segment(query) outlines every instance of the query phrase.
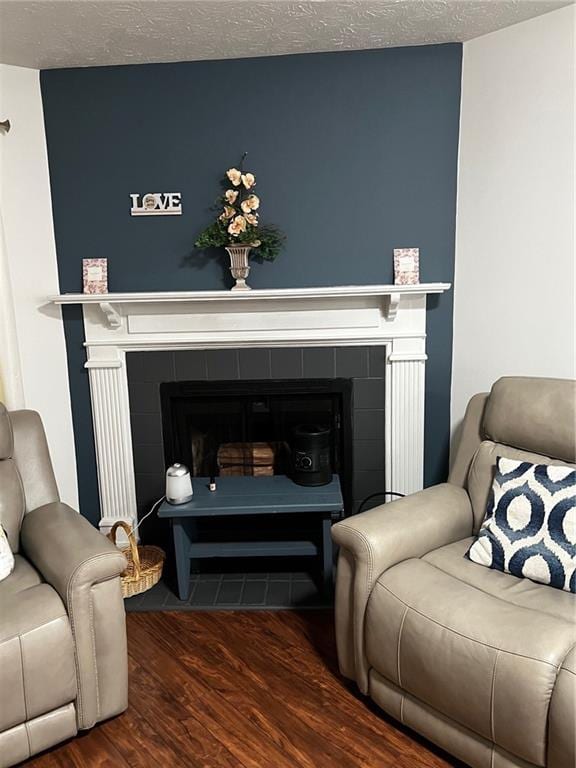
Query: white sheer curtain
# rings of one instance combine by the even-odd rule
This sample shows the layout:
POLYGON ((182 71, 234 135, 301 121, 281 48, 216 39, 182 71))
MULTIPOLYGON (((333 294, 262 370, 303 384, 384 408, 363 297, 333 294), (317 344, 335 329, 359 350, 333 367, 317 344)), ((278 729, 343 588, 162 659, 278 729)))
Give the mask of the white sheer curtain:
POLYGON ((14 309, 13 294, 11 285, 1 206, 0 204, 0 398, 10 410, 24 408, 24 398, 18 340, 14 309))

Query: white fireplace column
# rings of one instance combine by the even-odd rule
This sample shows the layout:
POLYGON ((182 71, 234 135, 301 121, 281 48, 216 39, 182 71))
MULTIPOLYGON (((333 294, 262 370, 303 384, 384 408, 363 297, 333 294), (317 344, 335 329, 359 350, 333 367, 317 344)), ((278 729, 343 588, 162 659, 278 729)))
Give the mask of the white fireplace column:
POLYGON ((118 519, 135 524, 137 513, 126 360, 126 352, 133 351, 290 347, 381 346, 386 347, 385 400, 385 464, 386 490, 406 495, 423 488, 426 297, 428 293, 442 293, 450 288, 449 284, 437 283, 412 286, 350 286, 298 289, 255 290, 243 293, 220 291, 110 294, 102 295, 66 294, 51 298, 56 304, 82 304, 87 352, 101 511, 100 527, 105 533, 118 519))
POLYGON ((129 400, 125 353, 115 348, 99 347, 88 351, 89 358, 85 365, 89 373, 93 423, 101 511, 100 528, 105 534, 119 519, 133 526, 137 521, 137 511, 129 400))
POLYGON ((424 407, 425 385, 425 365, 426 355, 422 353, 405 353, 392 351, 387 358, 386 384, 388 402, 386 412, 387 423, 385 453, 386 459, 386 491, 407 495, 423 488, 424 466, 424 407))

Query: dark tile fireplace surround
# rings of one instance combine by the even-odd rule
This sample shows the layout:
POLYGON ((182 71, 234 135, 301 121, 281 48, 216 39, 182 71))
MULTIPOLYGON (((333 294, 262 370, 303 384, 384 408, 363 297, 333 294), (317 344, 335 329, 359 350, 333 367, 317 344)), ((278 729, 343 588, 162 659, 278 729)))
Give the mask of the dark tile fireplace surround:
MULTIPOLYGON (((242 349, 135 352, 127 353, 127 365, 138 515, 140 519, 164 492, 166 465, 174 460, 174 443, 165 446, 166 426, 163 422, 162 403, 165 411, 170 402, 166 392, 206 391, 205 383, 218 382, 217 390, 231 390, 235 381, 244 393, 250 391, 249 381, 266 390, 282 392, 281 380, 287 381, 286 391, 290 391, 297 380, 299 392, 306 388, 306 380, 310 380, 310 386, 349 381, 352 389, 349 412, 351 444, 338 458, 347 514, 353 513, 366 496, 384 490, 385 400, 385 347, 361 347, 242 349), (188 383, 188 387, 173 386, 177 382, 188 383), (173 384, 163 388, 163 398, 161 384, 173 384)), ((190 608, 223 607, 285 607, 299 602, 298 595, 315 605, 314 585, 307 576, 305 562, 276 562, 252 561, 248 564, 216 560, 206 561, 191 593, 190 608)), ((168 549, 167 578, 169 584, 171 559, 168 530, 150 517, 141 528, 143 542, 157 543, 168 549)), ((147 596, 133 598, 133 608, 143 610, 150 601, 161 604, 147 608, 166 607, 179 602, 164 585, 160 585, 147 596)))

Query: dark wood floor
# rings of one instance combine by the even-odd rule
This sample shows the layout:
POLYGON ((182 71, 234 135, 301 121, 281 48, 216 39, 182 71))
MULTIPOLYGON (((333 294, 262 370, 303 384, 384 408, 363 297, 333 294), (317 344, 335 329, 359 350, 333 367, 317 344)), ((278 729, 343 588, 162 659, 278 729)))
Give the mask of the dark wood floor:
POLYGON ((397 726, 340 679, 337 670, 331 613, 327 611, 285 612, 239 612, 149 613, 128 615, 130 682, 130 706, 128 712, 25 764, 37 768, 158 768, 340 768, 443 768, 457 764, 411 733, 397 726))

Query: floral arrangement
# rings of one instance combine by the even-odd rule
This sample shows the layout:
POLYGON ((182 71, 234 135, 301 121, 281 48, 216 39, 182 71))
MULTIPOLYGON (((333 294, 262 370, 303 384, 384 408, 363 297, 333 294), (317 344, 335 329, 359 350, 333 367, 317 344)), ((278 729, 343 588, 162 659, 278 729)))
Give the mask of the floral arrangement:
POLYGON ((245 153, 240 164, 240 169, 230 168, 223 179, 224 194, 217 200, 216 209, 220 212, 216 220, 199 235, 195 243, 196 248, 203 249, 236 245, 246 245, 256 250, 256 255, 266 260, 274 260, 282 248, 285 237, 275 225, 260 225, 259 218, 260 198, 253 191, 256 184, 255 174, 242 170, 245 153))

